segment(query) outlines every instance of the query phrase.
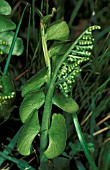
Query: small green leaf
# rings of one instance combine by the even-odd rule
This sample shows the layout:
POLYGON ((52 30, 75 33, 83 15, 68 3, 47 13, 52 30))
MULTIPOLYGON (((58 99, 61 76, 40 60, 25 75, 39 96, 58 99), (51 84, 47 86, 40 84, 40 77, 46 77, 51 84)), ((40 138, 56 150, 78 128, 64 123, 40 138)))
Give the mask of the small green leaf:
POLYGON ((13 111, 14 107, 13 105, 12 107, 10 103, 5 103, 7 104, 0 105, 0 124, 8 120, 10 116, 12 111, 13 111))
POLYGON ((22 122, 24 123, 26 121, 30 114, 32 114, 33 111, 40 108, 43 104, 45 100, 45 96, 43 92, 44 91, 39 91, 41 92, 34 92, 26 95, 22 102, 20 106, 20 111, 19 109, 20 113, 20 117, 22 122))
POLYGON ((40 129, 40 127, 38 115, 38 110, 37 110, 33 111, 33 112, 26 121, 22 130, 18 139, 17 148, 19 153, 23 155, 29 155, 30 153, 31 148, 33 140, 34 140, 35 136, 39 133, 40 129))
POLYGON ((4 0, 0 0, 0 14, 8 15, 11 14, 11 8, 8 2, 4 0))
POLYGON ((7 74, 7 75, 0 76, 0 79, 2 83, 1 82, 2 91, 3 93, 8 95, 8 94, 12 92, 13 93, 15 93, 15 88, 14 83, 11 76, 9 75, 11 74, 7 74))
POLYGON ((66 112, 70 113, 74 114, 73 113, 78 111, 79 110, 79 106, 78 105, 75 101, 76 100, 74 100, 70 97, 65 97, 63 94, 59 93, 55 93, 53 99, 53 104, 57 106, 66 112))
POLYGON ((47 28, 46 35, 45 35, 47 40, 59 40, 60 41, 67 40, 69 34, 69 30, 68 26, 66 22, 61 20, 57 20, 59 21, 56 21, 53 23, 47 28))
POLYGON ((3 122, 1 121, 6 121, 9 117, 14 107, 13 105, 12 105, 16 95, 15 92, 15 88, 12 80, 10 75, 8 74, 9 75, 4 75, 0 76, 0 121, 3 122))
POLYGON ((59 42, 54 44, 50 47, 49 52, 49 56, 52 57, 58 55, 60 52, 61 54, 61 50, 63 53, 64 49, 63 46, 64 48, 64 43, 61 43, 59 42))
MULTIPOLYGON (((8 32, 2 32, 0 35, 0 40, 3 42, 0 44, 0 48, 4 53, 8 54, 9 52, 10 47, 15 33, 11 31, 6 31, 8 32)), ((17 38, 17 40, 16 40, 12 54, 13 55, 17 55, 18 56, 22 54, 24 48, 22 39, 21 38, 17 38)))
POLYGON ((68 42, 67 44, 63 42, 56 42, 50 47, 49 52, 49 57, 53 58, 52 59, 52 65, 53 73, 58 64, 61 60, 63 56, 66 52, 68 49, 70 45, 68 42), (65 49, 64 47, 65 45, 65 49))
POLYGON ((52 57, 62 55, 65 53, 66 53, 67 50, 70 45, 63 42, 59 42, 55 43, 50 47, 49 52, 49 56, 52 57), (65 49, 64 47, 65 45, 65 49))
POLYGON ((6 31, 12 30, 16 28, 16 26, 14 22, 10 21, 7 17, 0 14, 0 33, 6 31))
POLYGON ((64 151, 66 144, 66 137, 67 139, 66 128, 65 120, 63 116, 64 115, 58 114, 53 114, 52 118, 52 122, 51 126, 49 130, 49 145, 47 149, 44 153, 47 158, 52 159, 58 156, 64 151))
POLYGON ((31 78, 23 85, 21 91, 22 89, 22 96, 24 96, 28 93, 33 92, 39 90, 42 85, 47 81, 47 68, 44 68, 41 70, 31 78))

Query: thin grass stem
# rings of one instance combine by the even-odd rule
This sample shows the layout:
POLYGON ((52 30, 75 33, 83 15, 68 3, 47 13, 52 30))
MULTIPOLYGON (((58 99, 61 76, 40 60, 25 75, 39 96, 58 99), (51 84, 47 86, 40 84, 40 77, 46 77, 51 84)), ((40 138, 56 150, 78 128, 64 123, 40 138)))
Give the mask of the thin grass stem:
POLYGON ((81 145, 86 156, 88 160, 88 161, 90 164, 93 170, 98 170, 98 168, 96 166, 92 156, 89 151, 87 145, 87 144, 85 140, 82 132, 80 127, 76 113, 74 113, 73 116, 73 120, 77 134, 81 145))
POLYGON ((19 31, 23 18, 25 11, 29 4, 27 2, 27 4, 24 9, 23 11, 19 22, 14 36, 11 46, 9 52, 6 63, 4 68, 3 75, 6 75, 7 73, 10 62, 12 54, 14 47, 17 37, 19 31))

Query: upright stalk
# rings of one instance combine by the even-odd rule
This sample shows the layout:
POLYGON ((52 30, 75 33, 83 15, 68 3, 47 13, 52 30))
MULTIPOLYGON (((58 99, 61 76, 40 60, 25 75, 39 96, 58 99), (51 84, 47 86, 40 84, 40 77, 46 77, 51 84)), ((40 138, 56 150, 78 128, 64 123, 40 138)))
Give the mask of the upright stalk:
POLYGON ((51 113, 52 103, 52 99, 54 90, 55 78, 52 79, 54 80, 52 80, 47 92, 47 95, 46 96, 44 108, 42 120, 41 130, 40 145, 40 161, 43 162, 45 161, 45 157, 44 154, 43 154, 46 149, 48 142, 48 131, 50 124, 51 113))
POLYGON ((48 54, 47 43, 45 37, 45 28, 44 30, 45 25, 43 19, 41 19, 40 24, 41 33, 42 41, 42 46, 45 60, 46 67, 48 68, 47 79, 48 80, 47 83, 47 88, 49 86, 51 77, 51 68, 50 59, 48 54))
POLYGON ((54 90, 54 84, 51 80, 51 68, 50 59, 48 54, 47 43, 45 37, 45 25, 43 19, 41 19, 40 24, 41 33, 42 41, 42 45, 44 56, 46 67, 48 68, 47 77, 47 94, 46 96, 44 108, 42 120, 41 130, 40 147, 40 161, 43 162, 45 158, 43 154, 46 149, 46 148, 48 141, 48 130, 50 122, 51 113, 52 103, 52 98, 54 90), (51 85, 50 83, 51 81, 51 85))

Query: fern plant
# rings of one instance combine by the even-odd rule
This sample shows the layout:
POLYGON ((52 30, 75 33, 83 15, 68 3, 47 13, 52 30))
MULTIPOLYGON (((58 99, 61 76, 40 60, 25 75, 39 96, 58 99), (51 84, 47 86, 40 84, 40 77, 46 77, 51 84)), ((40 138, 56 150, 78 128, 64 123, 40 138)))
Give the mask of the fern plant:
POLYGON ((19 153, 26 156, 32 153, 32 143, 36 135, 40 133, 40 169, 43 169, 42 166, 43 163, 48 161, 48 159, 52 159, 59 156, 64 150, 66 146, 67 134, 65 120, 63 114, 57 113, 52 114, 52 105, 55 105, 64 111, 72 114, 74 124, 81 144, 86 156, 88 160, 91 165, 92 169, 97 170, 97 168, 91 155, 88 149, 87 145, 85 141, 79 125, 76 113, 78 111, 79 107, 75 100, 70 95, 72 89, 73 83, 77 80, 78 75, 81 71, 80 65, 84 62, 89 60, 91 55, 91 51, 93 48, 94 37, 93 39, 92 31, 100 29, 100 26, 95 25, 88 28, 82 33, 70 47, 66 46, 64 48, 64 43, 63 41, 67 40, 69 34, 69 30, 68 26, 65 21, 59 20, 53 23, 47 27, 47 23, 49 19, 53 16, 56 11, 55 9, 52 10, 52 14, 45 16, 37 9, 37 13, 39 14, 40 18, 40 26, 42 42, 42 46, 46 67, 42 69, 31 78, 25 82, 25 83, 21 88, 21 92, 23 99, 19 110, 20 114, 20 118, 23 124, 23 128, 19 136, 17 144, 17 148, 19 153), (42 115, 42 120, 40 124, 39 117, 39 112, 42 105, 44 107, 42 115), (58 42, 54 44, 48 50, 48 41, 53 40, 58 42))

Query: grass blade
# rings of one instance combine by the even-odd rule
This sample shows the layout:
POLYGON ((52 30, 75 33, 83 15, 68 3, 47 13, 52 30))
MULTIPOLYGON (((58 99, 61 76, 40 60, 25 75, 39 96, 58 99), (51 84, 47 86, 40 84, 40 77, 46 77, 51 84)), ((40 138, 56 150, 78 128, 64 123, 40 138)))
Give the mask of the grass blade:
POLYGON ((85 140, 82 132, 80 127, 76 113, 74 113, 73 116, 73 120, 77 134, 82 147, 85 154, 87 158, 89 163, 90 163, 92 169, 94 170, 98 170, 98 168, 97 168, 93 159, 88 149, 87 144, 85 140))
POLYGON ((4 69, 3 75, 6 75, 10 61, 11 57, 14 47, 17 37, 19 31, 22 21, 25 11, 28 5, 28 2, 24 9, 22 14, 18 25, 13 39, 9 52, 6 63, 4 69))
MULTIPOLYGON (((13 149, 14 148, 18 138, 20 132, 22 128, 21 126, 20 130, 19 130, 11 141, 6 148, 2 153, 8 156, 9 153, 10 155, 10 153, 13 149), (8 148, 10 149, 7 149, 8 148)), ((0 156, 0 165, 2 165, 2 163, 6 160, 5 157, 0 156)))
POLYGON ((68 27, 71 27, 74 20, 77 15, 80 8, 83 2, 83 0, 79 0, 77 3, 77 4, 71 15, 70 20, 68 25, 70 26, 68 27))

